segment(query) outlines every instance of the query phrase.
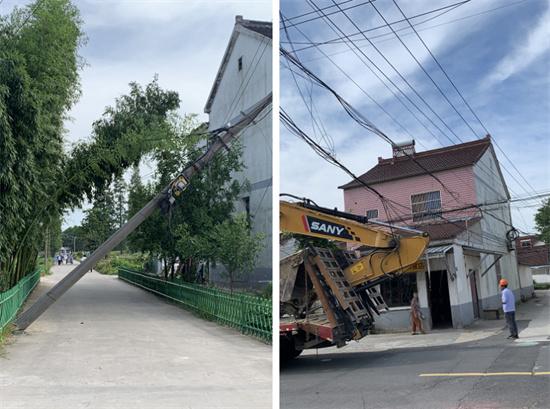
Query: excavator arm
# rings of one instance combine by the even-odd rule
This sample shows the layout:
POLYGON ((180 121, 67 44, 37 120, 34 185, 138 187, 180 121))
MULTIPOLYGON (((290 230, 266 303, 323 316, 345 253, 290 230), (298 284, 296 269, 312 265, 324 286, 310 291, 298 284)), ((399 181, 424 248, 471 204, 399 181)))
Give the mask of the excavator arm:
POLYGON ((388 274, 406 271, 407 267, 412 265, 419 260, 429 243, 428 234, 417 231, 417 235, 410 237, 400 237, 387 232, 387 228, 370 224, 367 218, 305 203, 293 203, 280 201, 280 228, 284 231, 314 237, 361 245, 372 249, 368 254, 361 257, 343 270, 347 282, 354 288, 388 274))

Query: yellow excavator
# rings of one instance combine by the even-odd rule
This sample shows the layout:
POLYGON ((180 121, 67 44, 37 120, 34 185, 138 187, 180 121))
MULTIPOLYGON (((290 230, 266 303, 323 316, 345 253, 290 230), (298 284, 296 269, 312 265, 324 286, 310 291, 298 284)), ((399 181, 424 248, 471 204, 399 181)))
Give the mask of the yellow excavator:
POLYGON ((428 235, 418 230, 396 226, 348 213, 318 206, 308 199, 297 202, 280 201, 280 230, 284 232, 313 238, 330 240, 329 246, 308 245, 305 249, 281 259, 280 272, 280 338, 281 360, 285 361, 297 357, 304 349, 319 348, 333 346, 342 347, 350 341, 362 339, 373 326, 375 314, 387 306, 376 289, 378 284, 394 275, 406 273, 422 256, 429 243, 428 235))

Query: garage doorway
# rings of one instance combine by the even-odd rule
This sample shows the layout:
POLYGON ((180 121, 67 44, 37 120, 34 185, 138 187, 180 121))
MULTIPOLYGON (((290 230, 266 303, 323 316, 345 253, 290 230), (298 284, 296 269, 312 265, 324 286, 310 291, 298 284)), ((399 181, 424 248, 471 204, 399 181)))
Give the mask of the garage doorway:
POLYGON ((448 283, 447 272, 446 270, 441 270, 437 271, 431 271, 428 277, 428 289, 431 315, 433 328, 447 328, 452 327, 452 318, 448 283))

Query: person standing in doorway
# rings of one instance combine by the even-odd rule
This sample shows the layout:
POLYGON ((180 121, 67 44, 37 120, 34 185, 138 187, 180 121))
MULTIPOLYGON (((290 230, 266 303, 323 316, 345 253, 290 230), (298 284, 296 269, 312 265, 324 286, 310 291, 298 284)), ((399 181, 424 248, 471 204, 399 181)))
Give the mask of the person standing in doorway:
POLYGON ((411 317, 412 330, 411 335, 417 335, 417 329, 420 333, 425 334, 422 325, 422 314, 419 303, 418 294, 414 292, 410 307, 411 309, 410 313, 411 317))
POLYGON ((505 279, 501 279, 499 283, 500 287, 502 291, 502 303, 507 325, 510 332, 509 339, 519 339, 518 334, 517 325, 515 319, 515 298, 513 292, 507 288, 509 282, 505 279))

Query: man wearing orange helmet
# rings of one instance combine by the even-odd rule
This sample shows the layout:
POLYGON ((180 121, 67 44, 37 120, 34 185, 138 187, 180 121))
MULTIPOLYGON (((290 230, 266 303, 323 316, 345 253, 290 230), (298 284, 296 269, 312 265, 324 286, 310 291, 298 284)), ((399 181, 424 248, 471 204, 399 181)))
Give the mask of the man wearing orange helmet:
POLYGON ((513 292, 507 288, 509 282, 505 279, 501 279, 499 283, 500 287, 502 291, 502 301, 503 309, 508 327, 511 335, 507 338, 518 339, 518 332, 516 323, 515 318, 515 298, 513 292))

